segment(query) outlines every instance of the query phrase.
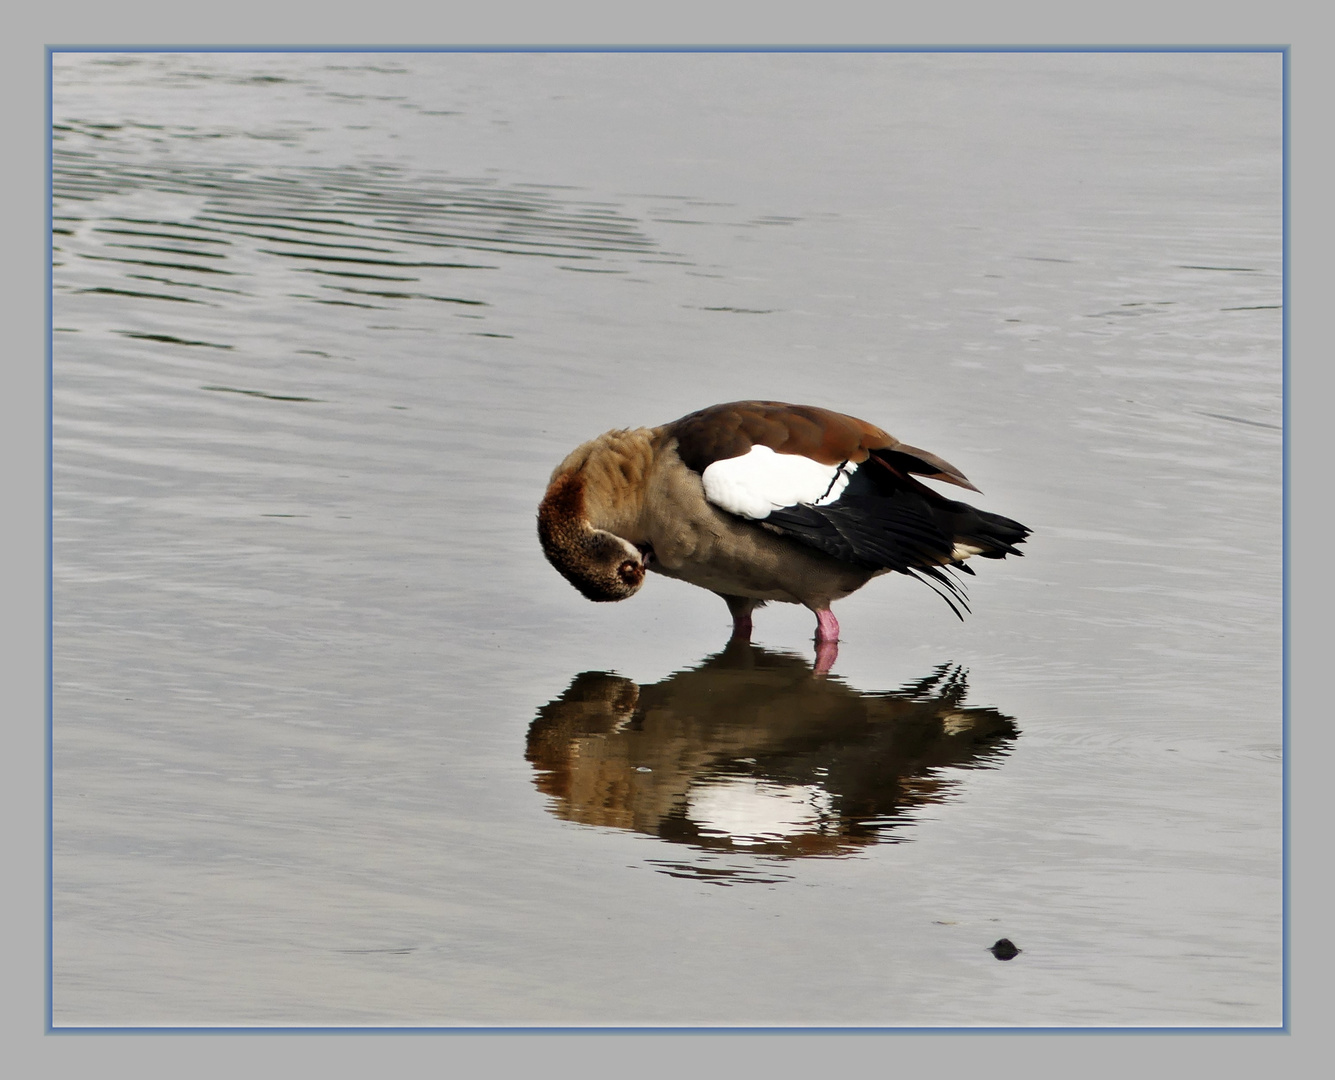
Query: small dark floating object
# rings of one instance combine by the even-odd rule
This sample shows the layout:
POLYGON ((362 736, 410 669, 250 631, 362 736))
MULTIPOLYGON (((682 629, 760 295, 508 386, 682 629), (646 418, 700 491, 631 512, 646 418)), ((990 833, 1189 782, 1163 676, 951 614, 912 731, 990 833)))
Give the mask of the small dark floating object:
POLYGON ((1008 961, 1014 958, 1021 950, 1014 945, 1008 938, 1001 938, 989 949, 998 960, 1008 961))

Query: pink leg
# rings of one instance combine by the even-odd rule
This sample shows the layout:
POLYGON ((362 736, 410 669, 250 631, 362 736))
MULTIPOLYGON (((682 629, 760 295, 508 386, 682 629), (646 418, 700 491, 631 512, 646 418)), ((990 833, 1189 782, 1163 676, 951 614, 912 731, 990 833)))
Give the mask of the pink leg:
POLYGON ((836 618, 828 608, 816 612, 818 623, 816 637, 816 663, 814 671, 815 675, 823 675, 829 672, 837 658, 838 650, 839 627, 836 618))
POLYGON ((818 623, 816 637, 817 643, 836 643, 839 639, 839 625, 832 611, 828 608, 816 611, 818 623))
POLYGON ((753 627, 752 620, 752 613, 756 605, 756 601, 746 598, 724 595, 724 599, 734 620, 733 632, 731 640, 745 642, 750 641, 753 627))

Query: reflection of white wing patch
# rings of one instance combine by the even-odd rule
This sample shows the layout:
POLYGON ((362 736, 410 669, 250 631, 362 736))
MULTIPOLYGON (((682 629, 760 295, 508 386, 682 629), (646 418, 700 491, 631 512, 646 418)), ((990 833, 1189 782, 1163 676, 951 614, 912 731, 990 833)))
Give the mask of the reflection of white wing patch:
POLYGON ((748 846, 778 840, 818 834, 835 819, 832 795, 818 785, 782 784, 749 776, 723 777, 691 787, 687 795, 687 815, 705 834, 727 836, 738 846, 748 846))
POLYGON ((835 465, 825 465, 797 454, 781 454, 757 444, 747 454, 714 462, 702 474, 706 498, 715 505, 729 512, 752 519, 764 519, 774 509, 801 504, 822 505, 835 501, 847 485, 858 465, 845 462, 835 465))

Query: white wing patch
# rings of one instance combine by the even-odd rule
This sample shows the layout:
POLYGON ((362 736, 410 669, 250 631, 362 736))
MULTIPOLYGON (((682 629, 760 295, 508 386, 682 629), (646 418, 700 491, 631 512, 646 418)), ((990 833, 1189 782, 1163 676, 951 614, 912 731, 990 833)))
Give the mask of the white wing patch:
POLYGON ((825 465, 800 455, 777 453, 764 445, 755 445, 747 454, 714 462, 702 473, 705 495, 709 502, 729 512, 751 519, 764 519, 775 509, 799 504, 825 505, 839 498, 858 466, 845 461, 837 465, 825 465))

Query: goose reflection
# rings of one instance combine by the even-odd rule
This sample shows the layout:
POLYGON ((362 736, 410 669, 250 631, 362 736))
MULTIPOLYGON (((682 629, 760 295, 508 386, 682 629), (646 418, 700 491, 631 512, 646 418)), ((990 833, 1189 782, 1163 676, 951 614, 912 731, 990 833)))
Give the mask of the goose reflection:
POLYGON ((734 640, 724 651, 650 686, 613 674, 591 671, 576 676, 565 693, 541 709, 529 730, 526 757, 536 769, 535 786, 553 799, 551 811, 564 820, 636 831, 703 850, 791 857, 844 854, 875 842, 901 840, 912 807, 944 801, 959 785, 950 770, 996 766, 1019 734, 1012 719, 989 707, 964 707, 967 671, 946 664, 894 692, 862 692, 833 677, 816 677, 806 659, 734 640))

